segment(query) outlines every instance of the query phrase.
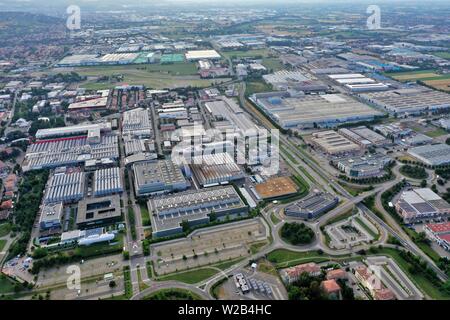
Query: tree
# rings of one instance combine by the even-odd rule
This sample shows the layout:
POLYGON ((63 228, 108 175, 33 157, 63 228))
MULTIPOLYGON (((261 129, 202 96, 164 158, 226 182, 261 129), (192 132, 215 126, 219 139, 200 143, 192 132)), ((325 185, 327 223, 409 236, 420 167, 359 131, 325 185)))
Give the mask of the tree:
POLYGON ((113 280, 112 279, 109 283, 109 286, 111 289, 116 287, 117 285, 115 281, 113 280))

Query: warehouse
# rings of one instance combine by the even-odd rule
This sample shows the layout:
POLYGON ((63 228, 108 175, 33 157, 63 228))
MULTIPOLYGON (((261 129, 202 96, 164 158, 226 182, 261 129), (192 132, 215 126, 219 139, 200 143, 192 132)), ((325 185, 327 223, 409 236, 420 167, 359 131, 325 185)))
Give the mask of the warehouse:
POLYGON ((218 51, 212 50, 196 50, 192 51, 188 51, 185 55, 187 60, 193 61, 207 59, 216 60, 221 58, 220 54, 216 52, 218 51))
POLYGON ((159 161, 147 161, 133 164, 134 179, 136 195, 141 196, 157 193, 161 193, 185 190, 189 186, 179 166, 170 160, 161 160, 159 161))
POLYGON ((251 98, 263 111, 283 128, 285 129, 297 127, 305 129, 310 128, 321 127, 325 128, 334 127, 342 123, 348 123, 373 120, 374 118, 382 115, 382 113, 353 99, 349 95, 339 94, 309 95, 294 97, 285 95, 287 94, 270 96, 261 94, 257 94, 251 98))
POLYGON ((416 189, 412 191, 407 191, 403 192, 398 200, 395 204, 396 211, 403 219, 404 223, 412 223, 426 219, 431 219, 444 217, 450 215, 450 205, 438 195, 430 189, 426 188, 421 189, 416 189))
POLYGON ((108 168, 94 171, 94 196, 102 196, 119 193, 123 193, 122 179, 121 181, 120 170, 118 167, 108 168))
POLYGON ((408 151, 409 154, 414 157, 426 164, 434 166, 448 164, 450 163, 450 146, 446 144, 437 144, 433 145, 427 145, 413 148, 408 151))
POLYGON ((218 154, 205 155, 193 158, 192 166, 191 164, 192 171, 198 182, 203 187, 232 182, 244 178, 243 172, 228 153, 216 153, 218 154))
POLYGON ((379 107, 384 109, 393 114, 402 115, 407 114, 417 115, 425 112, 446 109, 450 109, 450 96, 446 93, 433 90, 423 87, 418 88, 413 88, 393 90, 382 92, 376 92, 361 94, 360 97, 364 100, 379 107))
POLYGON ((292 216, 304 219, 315 219, 320 215, 334 208, 339 202, 339 198, 328 193, 316 192, 292 204, 285 208, 285 214, 288 216, 292 216))
POLYGON ((112 195, 114 196, 109 196, 97 198, 85 198, 78 203, 78 208, 76 222, 78 228, 83 229, 89 229, 95 227, 111 224, 117 222, 122 221, 122 216, 121 212, 120 199, 120 195, 112 195))
POLYGON ((85 176, 85 172, 77 172, 67 173, 57 173, 53 174, 50 178, 47 186, 47 190, 44 197, 44 202, 45 204, 61 202, 68 203, 72 202, 76 202, 82 199, 84 195, 85 176))
POLYGON ((150 114, 148 109, 137 108, 133 110, 127 111, 123 113, 122 130, 123 136, 127 135, 135 137, 142 137, 147 138, 152 137, 153 133, 152 125, 150 121, 150 114))
POLYGON ((334 131, 325 131, 313 133, 311 140, 314 146, 315 146, 325 153, 334 156, 338 155, 353 154, 358 153, 362 150, 359 146, 343 136, 338 133, 334 131))
POLYGON ((209 223, 210 219, 210 214, 214 211, 215 217, 220 218, 229 215, 246 214, 248 209, 236 191, 233 186, 226 186, 179 193, 179 194, 152 199, 148 203, 149 210, 152 222, 153 237, 163 237, 183 232, 182 222, 187 221, 190 226, 209 223))

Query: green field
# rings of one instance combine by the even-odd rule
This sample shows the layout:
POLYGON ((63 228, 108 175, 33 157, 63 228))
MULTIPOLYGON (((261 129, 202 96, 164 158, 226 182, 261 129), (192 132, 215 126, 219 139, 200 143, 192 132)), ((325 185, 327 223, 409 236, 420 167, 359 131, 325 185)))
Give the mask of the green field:
POLYGON ((221 54, 225 57, 230 58, 235 57, 239 58, 240 57, 259 57, 259 56, 264 58, 268 57, 269 53, 267 49, 254 49, 256 50, 236 51, 231 51, 221 52, 221 54))
POLYGON ((0 238, 1 238, 9 234, 11 230, 11 225, 8 223, 4 223, 0 224, 0 238))
POLYGON ((272 223, 277 224, 281 221, 274 213, 271 213, 270 220, 271 218, 272 223))
POLYGON ((76 68, 74 71, 83 76, 92 78, 103 77, 109 78, 98 81, 88 79, 82 86, 87 89, 92 90, 108 89, 124 83, 132 85, 144 85, 149 88, 153 88, 157 89, 183 87, 189 86, 196 87, 206 87, 216 82, 222 82, 230 79, 201 79, 197 74, 197 69, 195 63, 183 62, 184 63, 162 64, 140 65, 114 66, 101 66, 76 68))
POLYGON ((156 280, 163 281, 169 281, 171 280, 183 282, 189 284, 193 284, 198 283, 215 275, 218 271, 214 269, 206 267, 202 268, 201 268, 190 271, 176 273, 165 276, 160 277, 156 280))
POLYGON ((145 226, 150 226, 151 224, 150 216, 149 213, 148 209, 146 205, 140 205, 141 216, 142 220, 142 225, 145 226))
POLYGON ((266 92, 268 92, 273 91, 272 86, 262 81, 251 81, 246 83, 246 90, 245 94, 248 96, 249 96, 255 93, 266 92))
POLYGON ((442 51, 444 52, 435 52, 431 53, 435 56, 439 56, 438 57, 446 59, 450 59, 450 52, 446 51, 442 51))
POLYGON ((366 232, 368 232, 376 241, 379 237, 379 234, 374 232, 369 226, 360 219, 360 217, 355 217, 355 219, 359 225, 364 228, 366 232))
POLYGON ((0 238, 0 252, 2 252, 2 251, 5 246, 7 241, 5 240, 1 240, 0 238))
POLYGON ((0 274, 0 294, 14 292, 14 282, 2 274, 0 274))
POLYGON ((418 71, 396 72, 385 73, 385 75, 395 79, 399 81, 414 81, 418 80, 422 81, 433 80, 440 80, 449 79, 450 75, 448 74, 443 75, 438 73, 434 70, 420 70, 418 71))
POLYGON ((432 138, 438 137, 440 136, 447 135, 448 133, 447 131, 442 128, 438 128, 435 130, 429 131, 425 133, 428 136, 432 138))
POLYGON ((162 289, 151 294, 143 298, 142 300, 202 300, 202 298, 193 292, 188 290, 176 288, 173 288, 169 289, 162 289))
POLYGON ((281 62, 278 58, 264 58, 262 62, 262 63, 268 70, 272 70, 274 72, 279 71, 285 69, 285 68, 281 62))

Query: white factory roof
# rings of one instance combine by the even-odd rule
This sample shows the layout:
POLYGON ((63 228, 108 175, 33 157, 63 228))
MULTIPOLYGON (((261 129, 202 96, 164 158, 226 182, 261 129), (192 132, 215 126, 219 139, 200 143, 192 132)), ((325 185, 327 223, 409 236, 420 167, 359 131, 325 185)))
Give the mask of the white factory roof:
POLYGON ((90 130, 94 130, 98 128, 101 130, 104 129, 111 130, 111 122, 105 122, 97 124, 87 124, 71 126, 38 130, 36 134, 36 138, 40 139, 42 138, 60 135, 67 135, 67 134, 87 132, 90 130))
POLYGON ((361 74, 355 73, 351 74, 332 74, 328 75, 329 78, 334 79, 344 79, 361 78, 365 78, 365 76, 361 74))
POLYGON ((221 57, 219 53, 216 52, 218 51, 212 50, 196 50, 192 51, 188 51, 186 54, 186 59, 189 60, 208 59, 217 59, 221 57))

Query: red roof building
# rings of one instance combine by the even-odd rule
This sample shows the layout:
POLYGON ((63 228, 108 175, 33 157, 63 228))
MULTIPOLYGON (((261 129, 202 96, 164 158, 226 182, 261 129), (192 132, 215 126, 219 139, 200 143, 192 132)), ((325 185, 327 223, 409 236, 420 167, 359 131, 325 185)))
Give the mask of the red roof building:
POLYGON ((329 280, 335 279, 333 280, 342 279, 346 279, 347 277, 347 273, 342 269, 334 269, 336 270, 331 270, 327 272, 326 279, 329 280))
POLYGON ((340 295, 341 289, 336 280, 332 279, 333 280, 326 280, 321 283, 321 288, 324 292, 326 294, 330 297, 339 298, 340 298, 340 295))

